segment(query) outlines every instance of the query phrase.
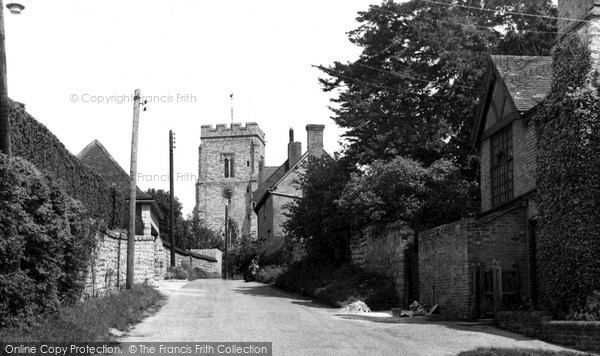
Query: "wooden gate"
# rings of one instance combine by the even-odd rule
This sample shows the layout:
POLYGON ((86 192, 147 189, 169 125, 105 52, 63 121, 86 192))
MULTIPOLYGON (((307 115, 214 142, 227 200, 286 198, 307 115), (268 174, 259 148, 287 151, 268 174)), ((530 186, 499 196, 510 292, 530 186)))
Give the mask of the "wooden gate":
POLYGON ((502 269, 500 261, 494 260, 490 269, 483 269, 480 263, 471 265, 471 285, 470 292, 471 318, 488 318, 493 317, 496 313, 504 308, 512 306, 517 304, 519 300, 519 291, 518 274, 516 268, 505 270, 502 269))

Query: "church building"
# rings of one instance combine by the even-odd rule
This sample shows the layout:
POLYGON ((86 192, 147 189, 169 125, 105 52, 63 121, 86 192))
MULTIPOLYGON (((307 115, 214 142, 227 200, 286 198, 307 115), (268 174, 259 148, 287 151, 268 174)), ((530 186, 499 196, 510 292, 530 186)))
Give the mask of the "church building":
POLYGON ((201 125, 201 143, 199 147, 199 163, 198 180, 196 184, 196 203, 195 214, 210 229, 223 233, 225 229, 225 211, 228 204, 229 246, 244 235, 255 239, 257 235, 257 224, 255 215, 252 208, 252 192, 257 189, 258 185, 260 167, 264 164, 265 146, 265 134, 256 123, 250 122, 243 126, 238 123, 232 123, 230 127, 225 124, 217 124, 215 128, 210 125, 201 125))

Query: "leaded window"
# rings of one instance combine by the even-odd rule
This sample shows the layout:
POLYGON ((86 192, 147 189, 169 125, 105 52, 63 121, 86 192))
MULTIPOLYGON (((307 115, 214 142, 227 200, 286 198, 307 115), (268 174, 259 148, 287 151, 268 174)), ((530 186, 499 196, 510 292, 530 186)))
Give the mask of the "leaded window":
POLYGON ((512 125, 509 125, 495 134, 490 138, 491 152, 491 175, 492 205, 496 206, 509 200, 514 197, 513 161, 513 148, 512 125))

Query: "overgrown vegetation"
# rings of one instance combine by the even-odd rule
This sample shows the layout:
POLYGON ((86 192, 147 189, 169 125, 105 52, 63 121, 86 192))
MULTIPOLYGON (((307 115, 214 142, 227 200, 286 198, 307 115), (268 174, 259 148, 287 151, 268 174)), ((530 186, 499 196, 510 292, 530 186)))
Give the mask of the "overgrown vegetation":
POLYGON ((275 283, 276 287, 316 299, 333 307, 343 307, 355 301, 363 301, 373 310, 387 310, 400 304, 393 282, 390 278, 365 272, 353 266, 345 264, 338 266, 313 260, 303 260, 290 265, 288 269, 279 276, 275 283))
POLYGON ((7 159, 6 155, 0 154, 0 327, 26 325, 34 323, 40 316, 55 313, 61 304, 69 304, 79 299, 82 290, 84 273, 87 267, 95 241, 95 234, 99 227, 90 220, 85 218, 85 210, 79 203, 67 195, 57 183, 37 170, 32 164, 21 158, 7 159))
POLYGON ((109 333, 111 327, 125 332, 130 326, 139 322, 154 308, 158 307, 165 298, 158 291, 147 285, 137 285, 131 290, 127 290, 100 298, 86 300, 71 306, 64 306, 60 307, 55 317, 50 317, 44 320, 38 325, 27 328, 11 328, 2 330, 0 334, 0 341, 21 342, 98 342, 111 341, 112 337, 109 333))
POLYGON ((85 207, 86 214, 98 221, 102 220, 111 228, 125 228, 127 224, 127 204, 124 197, 116 190, 108 185, 106 181, 69 152, 55 135, 25 111, 24 104, 11 101, 9 118, 11 127, 11 145, 14 156, 19 156, 34 164, 37 169, 53 177, 56 181, 67 194, 81 202, 85 207))
POLYGON ((554 73, 551 91, 543 107, 534 118, 538 132, 537 197, 539 205, 539 220, 538 259, 541 299, 542 303, 557 315, 564 317, 566 313, 575 313, 584 311, 587 297, 592 295, 600 286, 600 213, 600 136, 600 96, 598 92, 597 74, 593 69, 589 49, 574 35, 567 37, 557 45, 554 54, 554 73))

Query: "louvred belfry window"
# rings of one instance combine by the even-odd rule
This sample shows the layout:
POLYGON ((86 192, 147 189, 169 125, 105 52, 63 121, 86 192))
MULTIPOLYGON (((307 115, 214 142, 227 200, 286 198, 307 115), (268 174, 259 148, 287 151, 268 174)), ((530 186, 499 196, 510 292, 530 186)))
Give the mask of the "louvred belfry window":
POLYGON ((227 178, 233 178, 234 176, 234 160, 232 155, 224 155, 223 161, 224 167, 224 177, 227 178))
POLYGON ((508 126, 495 134, 490 139, 491 151, 491 171, 492 205, 496 206, 505 202, 513 198, 514 194, 513 163, 513 149, 512 124, 508 126))

